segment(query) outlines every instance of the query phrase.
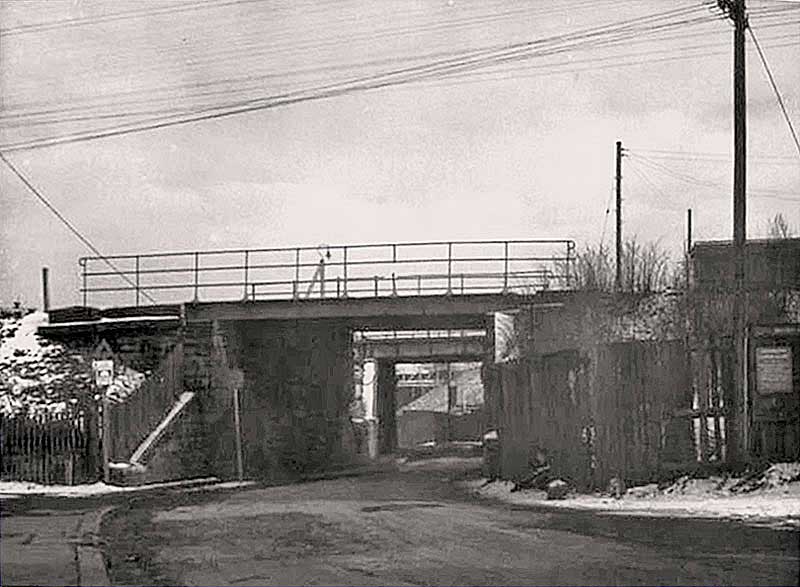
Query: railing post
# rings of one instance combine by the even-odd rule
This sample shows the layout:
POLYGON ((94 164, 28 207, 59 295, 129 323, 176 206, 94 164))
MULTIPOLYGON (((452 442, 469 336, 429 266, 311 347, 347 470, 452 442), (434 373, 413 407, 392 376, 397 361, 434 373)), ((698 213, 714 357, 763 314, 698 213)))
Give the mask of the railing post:
POLYGON ((397 296, 396 277, 396 276, 395 272, 392 272, 392 296, 397 296))
POLYGON ((418 274, 417 279, 417 285, 418 295, 421 295, 422 293, 422 288, 421 284, 422 280, 422 276, 418 274))
POLYGON ((244 299, 247 300, 247 295, 249 276, 249 252, 247 249, 244 253, 244 299))
POLYGON ((448 283, 447 290, 447 294, 452 294, 452 242, 448 242, 448 270, 447 279, 448 283))
POLYGON ((343 252, 343 275, 344 279, 343 288, 343 297, 347 297, 348 273, 348 247, 344 245, 343 252))
POLYGON ((137 255, 135 258, 135 305, 138 307, 140 303, 140 257, 137 255))
POLYGON ((295 278, 293 288, 293 298, 297 299, 299 295, 300 268, 300 247, 296 248, 295 263, 295 278))
POLYGON ((199 301, 199 259, 200 253, 195 251, 194 256, 194 301, 197 302, 199 301))
POLYGON ((87 261, 85 258, 81 258, 79 262, 81 266, 82 270, 82 302, 83 308, 87 306, 88 297, 87 284, 87 261))
POLYGON ((567 259, 566 266, 567 276, 566 274, 567 289, 571 289, 572 281, 572 255, 574 244, 572 241, 568 241, 567 246, 567 259))
POLYGON ((339 298, 341 297, 341 293, 340 288, 341 285, 339 276, 337 276, 336 279, 336 297, 339 298))
POLYGON ((509 245, 508 241, 504 241, 504 276, 503 293, 506 293, 508 290, 508 284, 509 262, 509 245))
POLYGON ((461 273, 460 278, 460 286, 462 296, 465 292, 464 281, 464 275, 465 274, 461 273))
POLYGON ((376 274, 374 277, 374 293, 375 297, 377 297, 379 293, 379 278, 376 274))
POLYGON ((320 261, 320 297, 323 298, 325 297, 325 261, 323 257, 320 261))
POLYGON ((252 284, 251 285, 251 300, 254 301, 255 301, 256 297, 256 284, 254 283, 252 284))

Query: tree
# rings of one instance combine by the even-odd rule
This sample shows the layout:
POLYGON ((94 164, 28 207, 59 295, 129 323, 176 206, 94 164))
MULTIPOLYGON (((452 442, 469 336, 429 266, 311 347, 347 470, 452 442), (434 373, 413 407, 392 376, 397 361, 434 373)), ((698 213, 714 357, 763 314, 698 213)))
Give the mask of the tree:
POLYGON ((768 221, 768 238, 773 239, 785 239, 793 237, 793 231, 781 213, 778 213, 768 221))
MULTIPOLYGON (((667 289, 676 282, 670 270, 670 255, 657 242, 641 243, 635 236, 624 243, 622 260, 621 291, 629 293, 650 293, 667 289)), ((596 246, 588 245, 576 255, 571 267, 572 285, 576 290, 610 292, 615 290, 615 262, 610 248, 601 244, 596 246)))

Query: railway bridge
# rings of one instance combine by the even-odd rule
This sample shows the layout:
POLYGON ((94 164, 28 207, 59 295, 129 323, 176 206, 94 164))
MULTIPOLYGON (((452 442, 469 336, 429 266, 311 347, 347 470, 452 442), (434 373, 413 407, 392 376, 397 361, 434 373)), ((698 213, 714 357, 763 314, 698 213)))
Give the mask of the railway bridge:
POLYGON ((290 476, 296 469, 324 467, 348 453, 348 432, 342 424, 354 392, 359 394, 356 363, 371 359, 377 364, 375 410, 380 422, 380 448, 386 453, 396 446, 394 427, 394 368, 397 363, 481 361, 493 356, 495 314, 533 303, 556 303, 569 287, 575 244, 567 240, 511 240, 396 243, 139 254, 80 259, 82 306, 53 310, 41 334, 88 347, 104 339, 121 361, 158 374, 166 361, 181 373, 163 379, 171 382, 175 399, 189 390, 196 395, 193 431, 202 430, 202 459, 215 475, 231 475, 239 453, 239 472, 249 476, 290 476), (237 431, 230 425, 234 411, 237 431))

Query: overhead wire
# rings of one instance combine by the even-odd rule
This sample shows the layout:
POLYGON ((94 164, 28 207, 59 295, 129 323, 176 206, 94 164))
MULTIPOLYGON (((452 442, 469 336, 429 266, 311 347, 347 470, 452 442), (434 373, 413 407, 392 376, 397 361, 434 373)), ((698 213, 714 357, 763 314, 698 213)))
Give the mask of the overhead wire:
MULTIPOLYGON (((506 49, 473 51, 454 58, 437 60, 431 63, 388 71, 319 87, 249 100, 224 106, 229 110, 223 112, 219 106, 197 111, 177 120, 147 120, 139 122, 137 127, 124 127, 103 129, 80 136, 75 134, 40 139, 24 147, 43 146, 125 134, 224 116, 312 99, 321 99, 346 92, 370 89, 433 77, 469 71, 492 65, 528 58, 542 53, 540 47, 555 43, 562 43, 549 51, 563 51, 581 41, 604 35, 617 35, 622 31, 637 33, 643 24, 658 28, 666 25, 657 23, 668 15, 686 14, 686 9, 677 9, 654 15, 632 19, 612 26, 606 25, 532 41, 511 44, 506 49)), ((23 148, 23 144, 13 144, 4 146, 6 150, 23 148)))
MULTIPOLYGON (((718 152, 662 149, 649 149, 636 147, 632 149, 635 153, 644 154, 650 158, 659 159, 670 159, 690 161, 702 161, 706 160, 714 162, 732 162, 730 153, 718 152)), ((749 162, 784 164, 795 164, 797 159, 793 156, 769 155, 761 155, 757 157, 748 157, 749 162)))
MULTIPOLYGON (((728 190, 731 186, 716 182, 704 180, 682 173, 676 171, 660 163, 640 154, 635 151, 627 150, 628 155, 640 164, 649 169, 675 180, 691 185, 708 189, 721 190, 728 190)), ((757 197, 770 198, 788 201, 798 201, 798 195, 788 192, 766 188, 760 188, 756 189, 748 189, 748 195, 757 197)))
POLYGON ((800 156, 800 141, 791 119, 789 115, 778 87, 760 44, 757 39, 753 30, 752 26, 748 24, 747 29, 753 41, 756 48, 762 64, 767 74, 768 78, 792 137, 798 152, 798 156, 800 156))
POLYGON ((608 199, 606 203, 605 212, 603 219, 600 242, 600 247, 602 250, 605 240, 605 236, 607 227, 607 223, 611 210, 611 201, 614 196, 615 190, 614 182, 613 179, 610 187, 608 199))
MULTIPOLYGON (((228 87, 223 89, 195 92, 185 95, 184 100, 213 96, 256 91, 261 86, 249 87, 240 84, 258 83, 263 80, 279 78, 283 75, 291 76, 336 70, 345 70, 368 66, 394 62, 394 57, 355 64, 343 64, 331 67, 310 68, 305 70, 271 73, 260 76, 247 76, 225 80, 210 80, 197 87, 217 85, 224 83, 238 83, 238 87, 228 87)), ((540 65, 519 65, 501 70, 485 71, 480 75, 486 75, 511 71, 523 71, 588 63, 599 63, 634 57, 664 54, 668 54, 672 51, 660 49, 646 52, 617 54, 613 56, 565 61, 540 65)), ((9 120, 28 120, 38 117, 63 114, 70 112, 85 112, 87 107, 101 109, 108 106, 97 104, 89 107, 82 105, 21 113, 15 112, 0 115, 0 122, 5 122, 4 126, 9 127, 19 126, 14 123, 8 124, 9 120)), ((167 101, 174 105, 175 99, 169 96, 140 99, 114 101, 113 106, 144 105, 167 101)), ((146 110, 139 112, 121 111, 117 114, 100 111, 95 118, 100 119, 153 113, 161 110, 146 110)), ((692 50, 721 46, 716 44, 682 46, 679 50, 683 53, 692 50)), ((63 120, 55 118, 48 118, 44 120, 38 120, 31 124, 56 123, 63 120)), ((63 121, 89 120, 94 118, 89 114, 84 114, 84 118, 64 118, 63 121)), ((774 37, 770 40, 781 40, 794 37, 790 35, 774 37)), ((452 52, 444 52, 433 56, 452 54, 452 52)), ((173 90, 178 91, 180 87, 175 86, 173 90)))
POLYGON ((0 151, 0 159, 35 197, 90 250, 99 258, 103 260, 114 272, 120 276, 130 285, 137 289, 148 300, 155 304, 154 298, 148 294, 145 290, 136 284, 107 257, 101 253, 97 247, 74 226, 44 195, 6 156, 3 152, 0 151))
MULTIPOLYGON (((699 8, 695 6, 696 7, 688 7, 691 9, 696 10, 699 8)), ((184 64, 180 65, 183 67, 186 65, 184 64)), ((413 32, 413 28, 412 27, 411 32, 413 32)), ((95 69, 93 63, 93 70, 95 69)), ((162 47, 159 47, 159 51, 161 48, 162 47)), ((783 23, 778 23, 781 24, 783 23)), ((149 89, 148 91, 150 91, 149 89)), ((349 43, 349 40, 348 41, 349 43)), ((137 58, 138 60, 138 57, 137 58)))
MULTIPOLYGON (((485 51, 492 50, 496 51, 507 50, 514 48, 510 43, 492 45, 475 49, 475 51, 485 51)), ((684 14, 688 14, 687 8, 669 11, 663 14, 670 16, 684 14)), ((664 17, 656 15, 655 16, 643 17, 640 19, 635 19, 631 22, 644 19, 657 22, 664 17)), ((323 47, 317 41, 313 44, 304 48, 309 49, 317 50, 323 47)), ((343 36, 338 39, 349 44, 352 43, 352 36, 343 36)), ((142 88, 136 91, 144 91, 151 92, 158 91, 159 88, 142 88)), ((280 48, 281 56, 285 58, 287 54, 284 47, 280 48)), ((697 13, 698 7, 690 7, 689 10, 697 13)), ((112 94, 115 96, 119 96, 119 94, 112 94)), ((600 32, 604 32, 601 27, 600 32)), ((415 31, 412 27, 411 32, 415 31)), ((184 67, 185 63, 180 66, 184 67)), ((608 29, 608 24, 605 28, 608 29)), ((575 38, 580 38, 580 36, 575 38)))
MULTIPOLYGON (((24 117, 29 122, 22 122, 21 125, 29 124, 33 125, 40 124, 47 124, 119 117, 127 117, 160 113, 173 113, 177 110, 174 108, 167 111, 161 110, 119 111, 115 113, 103 113, 95 116, 85 115, 78 117, 47 118, 33 121, 28 120, 34 116, 56 115, 67 111, 51 110, 46 110, 30 113, 24 117)), ((632 57, 664 54, 664 49, 655 51, 641 52, 629 54, 620 54, 608 57, 593 58, 584 60, 571 60, 534 66, 517 66, 516 71, 525 71, 532 69, 547 68, 585 63, 599 63, 610 60, 615 60, 632 57)), ((704 45, 686 46, 682 47, 681 52, 718 46, 714 44, 706 44, 704 45)), ((559 49, 554 51, 538 52, 535 56, 540 57, 561 54, 565 50, 559 49)), ((0 115, 0 121, 16 120, 24 116, 11 114, 4 117, 0 115)), ((386 59, 370 62, 371 64, 386 63, 386 59)), ((14 127, 15 123, 6 123, 6 126, 14 127)), ((272 78, 281 74, 267 74, 272 78)), ((452 75, 451 78, 457 78, 459 75, 452 75)), ((509 70, 503 70, 497 73, 506 72, 509 70)), ((228 94, 232 91, 228 90, 224 92, 228 94)), ((486 74, 495 73, 487 71, 486 74)), ((128 103, 123 101, 120 105, 128 103)), ((464 75, 472 75, 468 73, 464 75)))
POLYGON ((73 19, 61 19, 50 21, 24 24, 13 27, 0 28, 0 35, 9 36, 76 26, 83 26, 109 22, 190 11, 195 11, 199 9, 212 9, 234 5, 269 1, 265 0, 204 0, 197 2, 189 2, 176 5, 153 9, 136 9, 92 17, 73 19))

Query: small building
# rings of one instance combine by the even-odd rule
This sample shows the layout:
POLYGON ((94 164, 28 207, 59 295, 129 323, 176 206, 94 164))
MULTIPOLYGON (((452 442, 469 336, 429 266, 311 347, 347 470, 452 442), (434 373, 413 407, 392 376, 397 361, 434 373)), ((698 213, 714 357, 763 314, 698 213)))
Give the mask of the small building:
MULTIPOLYGON (((800 459, 800 238, 748 240, 745 247, 746 268, 747 372, 743 417, 745 421, 745 444, 750 457, 775 461, 800 459)), ((731 241, 697 242, 690 253, 693 299, 706 301, 706 309, 716 306, 717 320, 696 321, 695 331, 698 336, 707 339, 713 334, 726 335, 723 327, 715 334, 711 324, 724 326, 732 314, 732 301, 735 290, 735 252, 731 241)))
MULTIPOLYGON (((746 280, 749 288, 760 289, 776 289, 793 288, 800 289, 800 238, 786 238, 782 239, 763 239, 747 240, 745 247, 746 269, 746 280)), ((709 290, 721 289, 733 291, 735 279, 735 250, 731 241, 702 241, 695 243, 690 253, 691 280, 694 287, 709 290)))

